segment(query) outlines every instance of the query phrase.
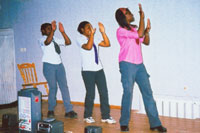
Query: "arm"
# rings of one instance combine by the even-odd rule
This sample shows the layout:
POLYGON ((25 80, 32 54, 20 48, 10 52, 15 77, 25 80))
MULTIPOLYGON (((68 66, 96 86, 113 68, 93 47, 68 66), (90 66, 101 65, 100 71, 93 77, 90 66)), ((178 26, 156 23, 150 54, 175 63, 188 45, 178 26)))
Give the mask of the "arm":
POLYGON ((64 27, 63 27, 62 23, 59 22, 59 30, 61 33, 65 41, 65 45, 70 45, 71 43, 71 41, 67 35, 64 30, 64 27))
POLYGON ((147 27, 146 27, 144 35, 145 35, 143 43, 146 45, 149 45, 150 41, 150 39, 149 32, 151 28, 150 19, 148 19, 147 22, 147 27))
POLYGON ((99 46, 105 47, 109 47, 110 46, 110 42, 108 37, 107 36, 105 32, 105 29, 103 24, 99 22, 98 25, 99 25, 99 29, 102 35, 103 39, 103 40, 100 44, 99 42, 99 46))
POLYGON ((91 25, 90 24, 91 34, 90 35, 87 43, 82 45, 82 48, 86 50, 91 50, 93 46, 94 40, 94 36, 96 29, 93 29, 91 25))
POLYGON ((144 27, 145 29, 144 24, 144 12, 143 12, 141 4, 139 4, 139 7, 140 19, 138 31, 138 34, 140 38, 143 37, 144 33, 144 27))
POLYGON ((51 22, 52 28, 51 32, 50 33, 47 37, 45 41, 44 42, 45 45, 49 45, 51 42, 53 38, 55 30, 56 30, 56 21, 55 20, 51 22))

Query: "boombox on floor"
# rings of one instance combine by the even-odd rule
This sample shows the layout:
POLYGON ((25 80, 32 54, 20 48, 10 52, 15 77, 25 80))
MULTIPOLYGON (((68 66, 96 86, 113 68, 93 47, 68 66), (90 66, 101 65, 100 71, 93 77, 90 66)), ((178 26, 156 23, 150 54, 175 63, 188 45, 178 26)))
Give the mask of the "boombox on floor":
POLYGON ((45 120, 39 121, 37 125, 37 133, 64 133, 64 123, 61 121, 56 120, 53 118, 51 119, 50 117, 48 120, 48 118, 45 120))

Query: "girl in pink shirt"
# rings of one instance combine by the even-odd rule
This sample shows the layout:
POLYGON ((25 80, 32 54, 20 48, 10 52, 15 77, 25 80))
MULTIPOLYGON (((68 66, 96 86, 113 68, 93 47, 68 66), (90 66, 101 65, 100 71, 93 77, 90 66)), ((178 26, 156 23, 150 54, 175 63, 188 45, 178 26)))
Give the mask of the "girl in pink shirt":
POLYGON ((142 94, 143 99, 147 116, 148 116, 150 125, 150 129, 154 131, 165 132, 168 130, 164 127, 162 125, 159 118, 157 109, 155 101, 153 97, 152 91, 149 80, 149 76, 143 63, 142 53, 141 48, 141 44, 149 45, 150 40, 149 33, 151 27, 150 25, 150 21, 148 18, 146 27, 145 29, 144 22, 144 12, 143 12, 141 4, 139 4, 139 10, 140 16, 139 27, 130 23, 134 21, 134 17, 133 15, 129 10, 128 8, 120 8, 116 11, 115 16, 118 23, 120 27, 117 30, 117 38, 120 45, 119 62, 121 76, 121 80, 123 87, 123 94, 122 99, 120 125, 121 131, 129 131, 129 126, 128 126, 130 118, 131 107, 132 103, 133 91, 133 87, 135 82, 137 83, 142 94))

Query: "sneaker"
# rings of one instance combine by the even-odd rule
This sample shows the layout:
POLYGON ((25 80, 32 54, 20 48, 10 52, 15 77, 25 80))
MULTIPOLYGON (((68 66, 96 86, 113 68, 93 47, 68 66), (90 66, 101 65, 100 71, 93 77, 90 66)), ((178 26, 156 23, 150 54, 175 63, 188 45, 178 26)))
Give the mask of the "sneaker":
POLYGON ((54 116, 54 111, 48 111, 47 117, 49 118, 53 118, 54 116))
POLYGON ((150 130, 155 131, 163 132, 167 132, 167 129, 161 125, 161 126, 150 128, 150 130))
POLYGON ((101 119, 101 122, 107 123, 106 122, 110 124, 113 124, 117 122, 111 117, 107 119, 101 119))
POLYGON ((91 117, 87 117, 89 118, 84 118, 84 121, 87 123, 94 123, 96 121, 91 117))
POLYGON ((76 118, 77 118, 77 113, 73 111, 69 111, 71 112, 65 113, 65 118, 73 118, 71 119, 76 118))
POLYGON ((120 126, 121 132, 128 132, 129 131, 129 127, 127 126, 120 126))

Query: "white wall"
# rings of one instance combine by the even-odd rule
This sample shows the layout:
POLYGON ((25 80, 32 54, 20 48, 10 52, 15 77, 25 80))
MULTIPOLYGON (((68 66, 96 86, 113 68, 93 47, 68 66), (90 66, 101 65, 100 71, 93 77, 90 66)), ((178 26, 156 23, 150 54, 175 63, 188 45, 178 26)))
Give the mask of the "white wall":
MULTIPOLYGON (((115 11, 120 7, 128 7, 135 17, 136 21, 135 23, 138 24, 139 17, 138 10, 138 3, 142 4, 145 15, 145 20, 150 17, 152 28, 151 33, 151 42, 150 46, 143 46, 143 50, 144 62, 148 71, 151 76, 151 84, 155 95, 185 96, 200 97, 199 89, 200 83, 200 58, 199 46, 200 24, 200 0, 184 0, 180 1, 176 0, 161 0, 163 1, 156 0, 152 1, 146 0, 141 1, 125 0, 56 0, 58 1, 47 0, 43 1, 31 0, 26 2, 22 2, 23 5, 14 26, 15 33, 16 53, 16 63, 29 62, 35 62, 37 66, 37 72, 39 76, 39 79, 44 80, 42 72, 42 62, 41 64, 42 51, 36 41, 41 37, 40 29, 40 25, 45 22, 51 22, 52 20, 61 21, 64 25, 66 32, 72 40, 72 45, 62 49, 62 54, 61 54, 67 73, 68 83, 72 101, 84 102, 85 90, 81 75, 80 57, 78 48, 76 45, 77 26, 81 21, 86 20, 90 22, 96 28, 99 21, 103 23, 106 29, 107 34, 110 39, 111 44, 111 48, 102 48, 100 54, 107 80, 109 92, 109 100, 111 105, 121 105, 122 87, 120 77, 118 62, 119 45, 116 38, 116 31, 118 25, 115 19, 115 11), (28 52, 20 52, 20 48, 26 48, 28 52), (188 93, 185 93, 184 88, 185 87, 188 93)), ((139 93, 137 86, 135 86, 134 103, 135 108, 137 108, 139 93)), ((17 73, 18 89, 20 89, 21 80, 18 71, 17 73)), ((98 95, 96 95, 95 102, 99 104, 98 95)), ((57 30, 56 35, 60 37, 60 33, 57 30)), ((60 93, 57 99, 61 99, 60 93)))

